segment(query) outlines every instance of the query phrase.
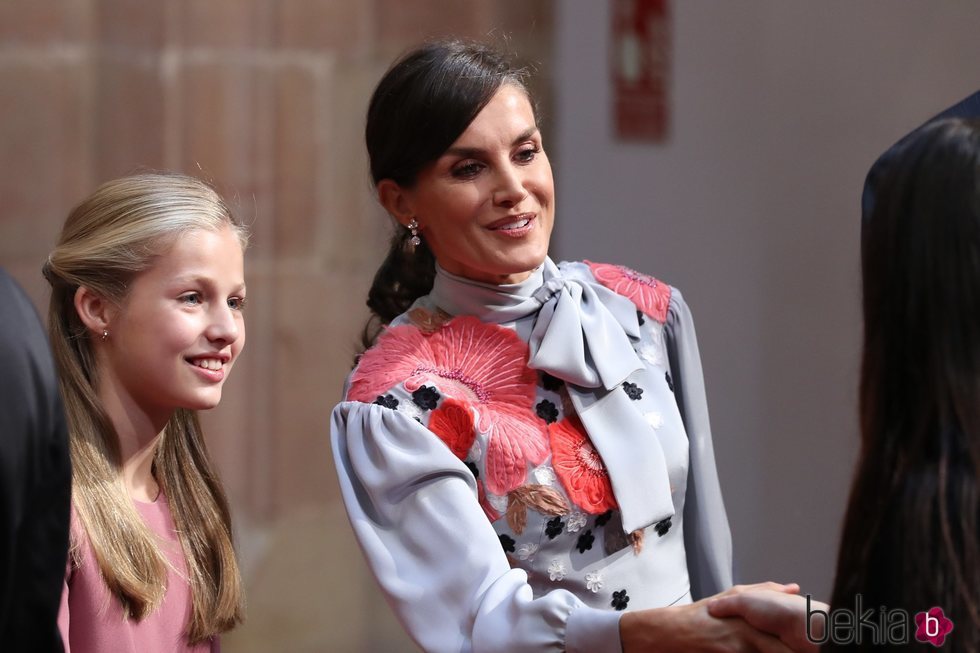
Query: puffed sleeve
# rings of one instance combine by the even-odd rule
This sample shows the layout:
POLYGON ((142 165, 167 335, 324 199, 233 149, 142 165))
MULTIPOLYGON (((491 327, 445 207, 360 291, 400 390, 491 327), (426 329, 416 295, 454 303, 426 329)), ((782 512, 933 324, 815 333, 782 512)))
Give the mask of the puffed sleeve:
POLYGON ((466 466, 428 429, 410 417, 380 405, 349 401, 337 405, 332 414, 332 446, 342 493, 355 535, 380 586, 408 633, 425 651, 522 652, 559 651, 605 653, 620 653, 619 613, 591 608, 563 589, 534 599, 525 571, 510 568, 497 536, 479 504, 475 479, 466 466))
POLYGON ((690 464, 684 512, 684 531, 692 596, 695 600, 709 596, 731 587, 733 580, 731 534, 720 487, 715 460, 701 363, 692 316, 679 291, 672 289, 665 330, 667 351, 673 390, 689 440, 690 464))

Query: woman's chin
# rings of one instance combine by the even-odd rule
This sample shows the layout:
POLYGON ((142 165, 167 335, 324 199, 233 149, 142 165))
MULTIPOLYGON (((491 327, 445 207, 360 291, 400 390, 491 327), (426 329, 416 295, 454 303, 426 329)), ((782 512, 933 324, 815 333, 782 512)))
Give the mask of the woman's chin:
POLYGON ((536 253, 527 257, 523 257, 511 267, 512 271, 509 276, 516 276, 526 278, 531 275, 534 271, 542 265, 547 256, 547 251, 536 253))
POLYGON ((194 397, 189 399, 183 407, 188 410, 203 411, 209 410, 217 407, 221 399, 221 389, 212 389, 206 393, 201 393, 194 397))
POLYGON ((541 247, 525 247, 520 250, 513 249, 506 252, 488 252, 486 257, 480 261, 466 262, 459 260, 440 261, 440 265, 449 273, 475 281, 501 285, 518 283, 528 278, 543 263, 547 256, 547 248, 541 247))
POLYGON ((524 258, 498 267, 499 272, 494 273, 492 282, 503 285, 520 283, 525 280, 544 262, 545 256, 524 258))

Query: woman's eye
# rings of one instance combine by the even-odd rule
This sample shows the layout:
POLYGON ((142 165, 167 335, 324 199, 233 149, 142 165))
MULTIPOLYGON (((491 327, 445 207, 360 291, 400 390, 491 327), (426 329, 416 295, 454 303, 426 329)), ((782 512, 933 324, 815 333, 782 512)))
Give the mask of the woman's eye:
POLYGON ((539 146, 529 146, 520 150, 515 154, 515 158, 518 162, 525 163, 530 163, 540 151, 539 146))
POLYGON ((482 168, 482 164, 475 162, 467 162, 456 165, 452 170, 452 176, 456 178, 469 178, 474 176, 479 173, 482 168))
POLYGON ((189 293, 181 296, 180 299, 183 303, 190 305, 198 305, 202 303, 202 299, 200 294, 195 292, 196 293, 189 293))
POLYGON ((231 309, 240 311, 244 309, 246 305, 246 297, 233 297, 228 299, 227 303, 231 309))

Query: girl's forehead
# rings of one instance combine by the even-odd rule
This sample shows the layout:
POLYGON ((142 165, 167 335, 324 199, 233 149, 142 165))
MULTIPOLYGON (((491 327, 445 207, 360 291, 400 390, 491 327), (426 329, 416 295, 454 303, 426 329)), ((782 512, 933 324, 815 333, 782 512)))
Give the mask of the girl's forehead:
POLYGON ((189 276, 214 277, 242 276, 244 261, 242 246, 237 234, 231 227, 227 226, 216 230, 204 229, 193 229, 180 234, 157 256, 144 274, 162 279, 170 278, 175 279, 189 276))

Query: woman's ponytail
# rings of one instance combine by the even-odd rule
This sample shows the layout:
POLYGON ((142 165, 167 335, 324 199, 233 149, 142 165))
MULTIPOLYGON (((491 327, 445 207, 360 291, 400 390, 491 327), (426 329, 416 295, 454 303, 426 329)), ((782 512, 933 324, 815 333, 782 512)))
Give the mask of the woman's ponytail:
POLYGON ((410 243, 411 234, 407 229, 399 228, 391 239, 388 254, 375 274, 366 303, 372 314, 362 332, 362 346, 365 350, 372 345, 384 326, 409 308, 416 299, 429 293, 433 284, 435 273, 435 258, 423 239, 419 245, 413 247, 410 243))

